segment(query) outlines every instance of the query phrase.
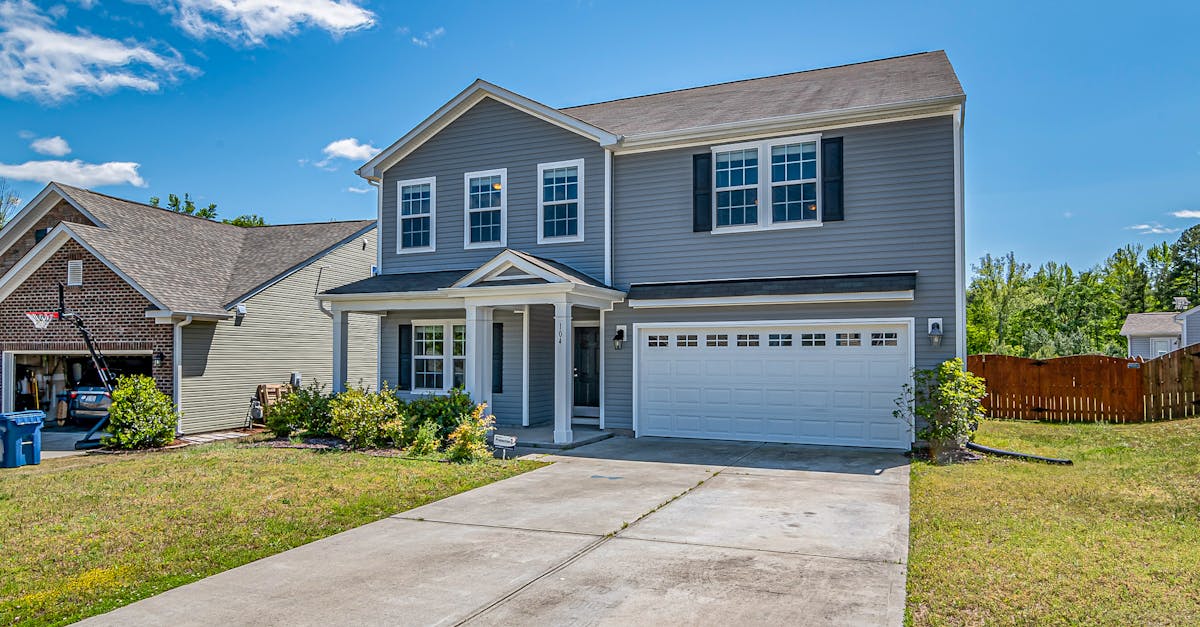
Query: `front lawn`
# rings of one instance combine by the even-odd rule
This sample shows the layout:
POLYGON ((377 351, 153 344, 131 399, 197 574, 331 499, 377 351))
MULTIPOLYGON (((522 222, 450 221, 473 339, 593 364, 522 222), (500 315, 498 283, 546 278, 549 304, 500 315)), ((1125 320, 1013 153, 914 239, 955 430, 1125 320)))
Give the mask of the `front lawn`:
POLYGON ((414 507, 539 467, 536 462, 494 462, 462 465, 371 456, 360 453, 265 448, 231 444, 216 444, 173 452, 112 456, 93 456, 46 460, 40 465, 0 472, 0 624, 63 624, 108 610, 195 580, 414 507))
POLYGON ((1047 624, 1200 625, 1200 419, 1136 425, 1061 424, 986 422, 975 439, 993 447, 1074 459, 1075 466, 1058 466, 999 459, 942 467, 916 462, 911 471, 911 544, 908 586, 908 617, 917 625, 1047 624))

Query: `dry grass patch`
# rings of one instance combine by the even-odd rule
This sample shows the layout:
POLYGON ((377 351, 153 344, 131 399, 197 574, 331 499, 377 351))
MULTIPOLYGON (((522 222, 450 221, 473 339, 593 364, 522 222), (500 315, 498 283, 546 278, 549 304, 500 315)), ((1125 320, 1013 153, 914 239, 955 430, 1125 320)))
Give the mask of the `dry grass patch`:
POLYGON ((941 467, 918 462, 912 465, 908 614, 912 625, 1018 625, 1037 624, 1200 625, 1200 419, 1137 425, 1065 424, 986 422, 976 439, 987 446, 1073 459, 1076 465, 1067 467, 998 459, 941 467))
POLYGON ((361 454, 217 444, 171 452, 65 458, 0 473, 0 612, 0 624, 65 624, 377 519, 545 465, 534 462, 494 462, 458 465, 361 454))

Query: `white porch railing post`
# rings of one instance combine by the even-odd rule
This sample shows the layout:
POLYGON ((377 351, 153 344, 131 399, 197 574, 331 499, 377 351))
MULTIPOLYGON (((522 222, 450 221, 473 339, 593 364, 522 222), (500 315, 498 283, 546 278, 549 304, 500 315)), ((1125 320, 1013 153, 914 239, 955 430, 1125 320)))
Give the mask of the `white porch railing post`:
POLYGON ((348 348, 347 344, 348 332, 348 314, 344 311, 334 308, 332 314, 332 351, 333 355, 332 374, 332 386, 335 393, 344 392, 347 380, 348 360, 348 348))
POLYGON ((573 379, 572 346, 572 325, 571 304, 563 302, 555 304, 554 356, 554 442, 560 444, 572 443, 573 439, 571 424, 573 399, 572 388, 573 379))

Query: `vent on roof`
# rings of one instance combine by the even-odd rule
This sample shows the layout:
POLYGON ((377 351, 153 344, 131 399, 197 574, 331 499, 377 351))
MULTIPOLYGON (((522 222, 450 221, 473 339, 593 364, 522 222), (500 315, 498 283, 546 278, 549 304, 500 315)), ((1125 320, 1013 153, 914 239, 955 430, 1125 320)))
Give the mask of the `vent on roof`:
POLYGON ((1183 311, 1188 309, 1190 305, 1190 300, 1186 297, 1179 296, 1173 298, 1174 308, 1178 311, 1183 311))
POLYGON ((69 286, 81 286, 83 283, 83 260, 69 260, 67 268, 67 277, 66 284, 69 286))

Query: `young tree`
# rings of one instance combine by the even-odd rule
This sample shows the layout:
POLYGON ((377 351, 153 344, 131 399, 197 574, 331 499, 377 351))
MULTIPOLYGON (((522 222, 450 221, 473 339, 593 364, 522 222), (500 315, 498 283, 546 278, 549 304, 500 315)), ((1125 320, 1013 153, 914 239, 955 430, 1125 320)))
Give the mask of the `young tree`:
MULTIPOLYGON (((186 193, 182 199, 178 196, 174 194, 169 194, 166 208, 178 213, 181 213, 206 219, 215 220, 217 216, 217 204, 211 203, 204 207, 199 207, 190 199, 190 195, 186 193)), ((156 207, 160 206, 160 197, 150 197, 150 204, 156 207)))
POLYGON ((1165 304, 1170 304, 1175 296, 1184 296, 1194 303, 1200 300, 1200 224, 1186 229, 1171 248, 1172 257, 1170 266, 1167 273, 1167 288, 1173 292, 1165 296, 1165 304))
POLYGON ((1 229, 16 212, 21 202, 21 198, 18 192, 11 187, 7 179, 0 178, 0 227, 1 229))
POLYGON ((1011 335, 1010 325, 1015 315, 1028 306, 1030 293, 1028 282, 1029 264, 1017 262, 1013 251, 998 259, 987 253, 974 268, 975 273, 968 290, 968 343, 973 345, 970 352, 1013 352, 1012 342, 1020 337, 1011 335), (972 339, 971 326, 975 326, 976 330, 972 339))
POLYGON ((267 226, 264 218, 256 214, 245 214, 231 219, 223 219, 222 222, 228 224, 244 227, 258 227, 267 226))

